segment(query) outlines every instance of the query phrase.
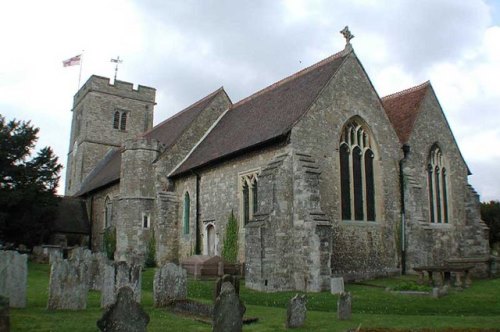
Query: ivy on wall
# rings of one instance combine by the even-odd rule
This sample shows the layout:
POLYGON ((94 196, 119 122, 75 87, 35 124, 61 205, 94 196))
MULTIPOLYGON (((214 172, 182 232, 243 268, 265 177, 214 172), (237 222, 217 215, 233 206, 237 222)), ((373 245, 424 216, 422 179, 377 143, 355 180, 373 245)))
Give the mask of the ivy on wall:
POLYGON ((157 266, 156 259, 156 243, 154 229, 153 231, 152 229, 150 238, 147 244, 146 251, 145 263, 145 267, 155 267, 157 266))
POLYGON ((107 227, 104 232, 103 237, 104 249, 108 258, 109 259, 113 260, 114 259, 114 255, 116 248, 116 230, 115 228, 111 226, 112 227, 107 227))
POLYGON ((222 253, 222 258, 229 263, 237 263, 238 247, 238 226, 237 221, 232 210, 228 220, 225 234, 222 253))

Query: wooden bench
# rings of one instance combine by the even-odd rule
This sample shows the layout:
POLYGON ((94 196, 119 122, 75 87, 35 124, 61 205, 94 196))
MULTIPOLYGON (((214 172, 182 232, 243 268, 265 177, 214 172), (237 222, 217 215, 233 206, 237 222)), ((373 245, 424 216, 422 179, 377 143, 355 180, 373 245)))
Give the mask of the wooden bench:
POLYGON ((427 272, 429 278, 428 283, 433 286, 435 286, 435 282, 433 278, 433 273, 439 273, 443 284, 451 285, 451 273, 454 272, 456 276, 456 281, 455 286, 460 287, 469 287, 472 283, 470 276, 470 272, 474 267, 474 265, 445 265, 441 266, 424 266, 412 268, 419 274, 419 283, 424 285, 425 272, 427 272), (464 277, 464 281, 462 281, 462 276, 464 277))

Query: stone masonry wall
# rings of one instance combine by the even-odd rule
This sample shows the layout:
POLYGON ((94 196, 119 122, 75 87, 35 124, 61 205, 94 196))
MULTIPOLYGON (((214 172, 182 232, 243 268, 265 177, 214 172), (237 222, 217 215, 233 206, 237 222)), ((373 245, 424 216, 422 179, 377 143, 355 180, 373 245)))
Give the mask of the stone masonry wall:
POLYGON ((473 197, 467 182, 467 167, 460 152, 455 140, 434 93, 430 89, 421 105, 422 110, 416 121, 413 132, 409 140, 410 152, 405 168, 408 198, 406 210, 407 218, 407 269, 409 273, 414 266, 444 264, 448 259, 471 254, 469 247, 476 245, 474 256, 487 255, 487 235, 478 213, 468 221, 466 208, 473 197), (430 223, 427 175, 427 165, 431 148, 437 142, 442 152, 447 173, 448 217, 449 223, 430 223), (472 239, 477 229, 479 233, 479 239, 472 239))
POLYGON ((332 249, 331 266, 333 274, 356 279, 382 275, 397 268, 397 227, 400 219, 400 209, 398 167, 398 162, 401 157, 398 139, 366 74, 355 57, 351 55, 345 61, 331 82, 326 86, 309 111, 292 130, 291 141, 295 150, 307 152, 316 161, 321 173, 319 184, 321 200, 320 206, 332 222, 332 249), (343 127, 354 116, 366 123, 375 141, 373 145, 375 156, 374 165, 375 181, 376 221, 372 222, 341 220, 339 145, 343 127))
POLYGON ((118 213, 119 183, 106 188, 97 192, 89 197, 86 202, 87 206, 90 206, 91 216, 92 246, 91 250, 95 252, 104 250, 103 237, 105 226, 105 211, 106 207, 105 205, 106 197, 110 197, 112 204, 112 210, 111 225, 114 227, 117 220, 118 213))

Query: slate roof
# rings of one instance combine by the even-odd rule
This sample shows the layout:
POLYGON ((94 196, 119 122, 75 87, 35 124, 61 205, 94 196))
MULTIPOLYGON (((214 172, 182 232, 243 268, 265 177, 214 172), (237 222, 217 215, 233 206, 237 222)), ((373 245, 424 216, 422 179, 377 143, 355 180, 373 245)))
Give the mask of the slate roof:
POLYGON ((419 85, 387 96, 381 99, 386 113, 396 132, 401 143, 403 144, 407 143, 413 130, 416 119, 421 110, 420 106, 430 86, 430 82, 427 81, 419 85))
MULTIPOLYGON (((169 118, 157 125, 147 132, 141 135, 141 137, 158 140, 168 148, 173 145, 182 134, 201 112, 204 109, 209 106, 215 97, 220 93, 225 93, 222 87, 169 118)), ((116 182, 120 179, 121 159, 122 148, 115 148, 107 152, 105 156, 95 167, 84 180, 79 191, 73 196, 81 196, 94 190, 116 182)))
POLYGON ((215 126, 183 162, 169 175, 176 176, 196 168, 226 157, 233 156, 246 150, 287 135, 293 126, 307 111, 325 86, 336 72, 343 62, 348 52, 343 51, 324 60, 270 86, 248 97, 233 105, 231 109, 223 116, 215 126))
POLYGON ((52 221, 51 228, 52 233, 86 234, 90 234, 90 229, 87 212, 84 200, 72 197, 62 197, 58 206, 58 216, 52 221))

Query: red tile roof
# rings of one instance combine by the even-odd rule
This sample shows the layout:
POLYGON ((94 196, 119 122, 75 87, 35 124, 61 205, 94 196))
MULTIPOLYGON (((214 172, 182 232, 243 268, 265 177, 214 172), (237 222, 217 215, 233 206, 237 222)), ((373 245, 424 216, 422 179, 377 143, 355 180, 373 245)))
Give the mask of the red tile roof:
POLYGON ((278 82, 236 103, 219 121, 216 125, 191 153, 188 157, 171 175, 175 176, 223 158, 228 157, 286 135, 297 121, 307 112, 322 90, 339 68, 348 53, 343 51, 278 82))
POLYGON ((417 117, 420 112, 420 105, 426 94, 430 86, 430 82, 428 81, 419 85, 387 96, 382 98, 382 102, 387 115, 388 115, 390 121, 395 129, 401 143, 407 143, 410 137, 417 117))

